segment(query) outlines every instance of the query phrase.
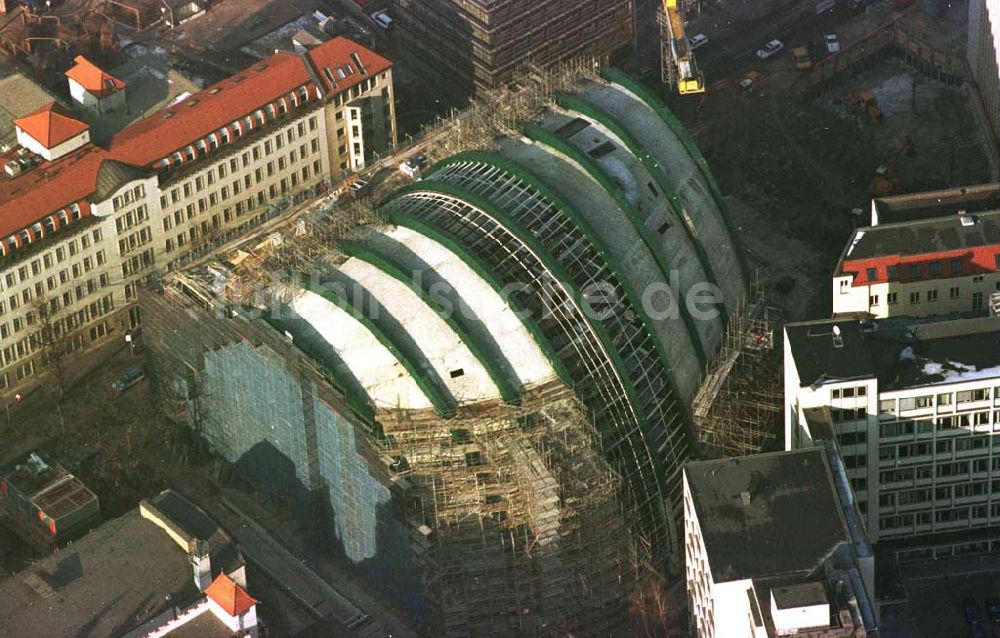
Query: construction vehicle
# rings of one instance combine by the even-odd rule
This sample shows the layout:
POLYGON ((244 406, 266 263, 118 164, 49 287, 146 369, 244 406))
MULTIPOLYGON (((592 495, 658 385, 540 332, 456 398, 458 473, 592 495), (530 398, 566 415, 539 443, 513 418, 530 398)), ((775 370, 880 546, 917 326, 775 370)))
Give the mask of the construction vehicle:
POLYGON ((680 94, 696 94, 705 92, 704 76, 697 65, 694 54, 685 33, 684 22, 678 6, 679 0, 662 0, 661 29, 661 55, 662 77, 664 82, 676 87, 680 94))
POLYGON ((811 69, 813 65, 812 59, 808 51, 805 46, 797 46, 792 48, 791 49, 791 54, 795 62, 795 65, 798 70, 803 70, 807 71, 811 69))
POLYGON ((900 191, 901 180, 895 171, 895 165, 904 154, 913 154, 912 138, 906 136, 892 155, 876 169, 875 174, 869 185, 870 194, 874 197, 885 197, 900 191))
POLYGON ((858 113, 865 112, 872 123, 880 122, 882 118, 882 112, 878 104, 876 95, 871 90, 867 90, 856 93, 849 93, 844 96, 843 100, 846 107, 849 111, 858 113))

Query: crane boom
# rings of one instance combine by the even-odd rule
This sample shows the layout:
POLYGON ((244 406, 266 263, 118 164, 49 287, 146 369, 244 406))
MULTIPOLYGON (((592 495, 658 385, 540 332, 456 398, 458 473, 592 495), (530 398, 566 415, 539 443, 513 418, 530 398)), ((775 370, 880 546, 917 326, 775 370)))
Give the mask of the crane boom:
POLYGON ((704 77, 697 65, 694 54, 690 49, 685 32, 684 24, 678 5, 678 0, 662 0, 662 6, 665 22, 662 26, 661 36, 664 41, 661 49, 662 63, 664 67, 664 80, 676 85, 680 94, 701 93, 705 91, 704 77))

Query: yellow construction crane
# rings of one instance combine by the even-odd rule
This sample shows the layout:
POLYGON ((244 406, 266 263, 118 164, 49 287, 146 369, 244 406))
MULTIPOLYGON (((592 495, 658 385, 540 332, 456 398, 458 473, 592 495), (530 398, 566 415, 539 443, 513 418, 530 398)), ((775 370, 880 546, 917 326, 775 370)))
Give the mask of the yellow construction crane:
POLYGON ((684 23, 678 5, 679 0, 662 0, 661 29, 661 60, 663 81, 677 87, 679 94, 690 94, 703 93, 705 89, 704 77, 697 64, 685 33, 684 23))

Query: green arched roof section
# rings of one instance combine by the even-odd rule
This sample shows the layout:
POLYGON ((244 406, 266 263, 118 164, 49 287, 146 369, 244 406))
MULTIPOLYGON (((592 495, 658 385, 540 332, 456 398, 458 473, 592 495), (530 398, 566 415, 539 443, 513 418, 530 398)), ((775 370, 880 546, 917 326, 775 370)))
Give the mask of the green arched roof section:
POLYGON ((438 413, 447 417, 455 414, 455 403, 447 389, 434 372, 422 370, 414 361, 412 357, 405 353, 406 347, 367 315, 363 309, 357 307, 345 296, 337 295, 332 291, 318 286, 312 277, 301 275, 300 282, 304 289, 319 295, 340 308, 362 324, 405 368, 438 413))
POLYGON ((532 336, 534 340, 552 366, 560 380, 568 386, 573 387, 572 376, 539 326, 531 317, 528 310, 519 306, 513 298, 504 294, 503 288, 487 268, 460 243, 448 235, 421 221, 394 211, 390 208, 386 211, 390 222, 398 226, 403 227, 425 236, 446 248, 460 259, 484 281, 505 301, 512 306, 519 319, 532 336))
POLYGON ((739 262, 744 271, 744 276, 748 273, 745 258, 737 238, 736 232, 722 193, 704 157, 684 126, 669 109, 644 86, 618 69, 606 67, 601 69, 600 74, 607 81, 623 88, 634 95, 656 113, 675 135, 700 171, 718 208, 736 251, 739 262))
MULTIPOLYGON (((354 376, 328 363, 330 356, 330 352, 322 352, 323 348, 318 346, 310 339, 297 338, 294 342, 294 346, 308 356, 314 367, 334 389, 342 395, 349 408, 370 427, 374 427, 374 407, 364 389, 354 376)), ((268 318, 267 322, 279 330, 287 331, 291 334, 297 334, 299 328, 291 322, 276 318, 268 318)))
MULTIPOLYGON (((581 294, 572 283, 572 278, 555 257, 549 253, 537 238, 498 206, 467 189, 431 179, 405 185, 389 196, 389 203, 410 194, 427 193, 442 195, 462 202, 491 217, 508 232, 530 249, 549 271, 555 275, 557 280, 563 282, 580 315, 584 317, 613 363, 622 386, 634 412, 647 454, 655 470, 657 481, 666 475, 661 458, 649 449, 645 439, 649 428, 647 415, 640 411, 638 398, 634 383, 626 374, 627 367, 609 335, 601 322, 595 320, 583 311, 584 301, 581 294)), ((682 403, 677 396, 678 405, 682 403)))
MULTIPOLYGON (((623 142, 629 150, 640 162, 665 194, 674 217, 681 225, 692 244, 708 280, 718 288, 718 279, 704 246, 698 237, 690 221, 683 213, 678 197, 670 185, 661 167, 653 160, 635 137, 610 114, 598 107, 572 95, 561 94, 556 97, 557 104, 564 109, 577 112, 599 123, 609 130, 623 142)), ((600 164, 589 159, 581 151, 576 154, 604 173, 600 164)), ((721 302, 719 310, 724 324, 729 322, 725 304, 721 302)), ((643 224, 646 236, 652 241, 652 237, 643 224)), ((666 270, 665 277, 670 272, 666 270)))
POLYGON ((352 243, 338 244, 339 249, 347 255, 369 264, 413 291, 415 295, 449 326, 485 369, 507 403, 518 403, 521 394, 518 381, 511 379, 511 370, 506 366, 499 365, 495 355, 486 352, 477 339, 472 335, 467 326, 455 317, 461 313, 451 312, 445 308, 400 267, 377 253, 361 245, 352 243))
MULTIPOLYGON (((435 168, 465 161, 476 162, 492 166, 524 181, 571 219, 605 261, 623 288, 629 300, 653 341, 663 367, 667 373, 667 381, 674 393, 675 397, 679 397, 668 354, 662 341, 658 337, 652 321, 645 309, 641 297, 624 274, 615 254, 607 246, 575 208, 554 191, 537 175, 525 167, 493 154, 475 151, 460 153, 437 164, 435 168)), ((704 352, 692 322, 685 322, 701 364, 705 365, 704 352)), ((684 315, 688 320, 687 308, 683 308, 684 315)), ((664 273, 665 281, 669 281, 668 273, 664 273)))
MULTIPOLYGON (((596 181, 601 185, 616 202, 644 242, 661 271, 665 281, 670 282, 670 270, 654 238, 625 196, 621 188, 610 178, 605 170, 574 146, 550 131, 539 126, 531 124, 525 127, 525 134, 532 140, 550 147, 576 162, 596 181)), ((702 367, 706 365, 707 359, 697 329, 685 303, 679 298, 681 291, 675 291, 679 297, 674 300, 678 305, 682 319, 690 335, 702 367)), ((683 219, 671 202, 671 206, 699 254, 699 261, 711 282, 715 283, 712 271, 707 263, 707 255, 703 255, 699 243, 691 234, 683 219)), ((720 310, 725 322, 725 308, 723 303, 720 310)), ((668 190, 667 197, 670 201, 670 195, 668 190)))

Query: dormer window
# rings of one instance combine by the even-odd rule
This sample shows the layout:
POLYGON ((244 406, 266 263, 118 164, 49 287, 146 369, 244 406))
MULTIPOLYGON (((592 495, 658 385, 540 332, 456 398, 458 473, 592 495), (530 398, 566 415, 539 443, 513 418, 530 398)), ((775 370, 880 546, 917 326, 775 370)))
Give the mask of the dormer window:
POLYGON ((30 234, 27 229, 21 229, 18 234, 21 241, 20 242, 23 247, 31 243, 32 239, 30 234))

